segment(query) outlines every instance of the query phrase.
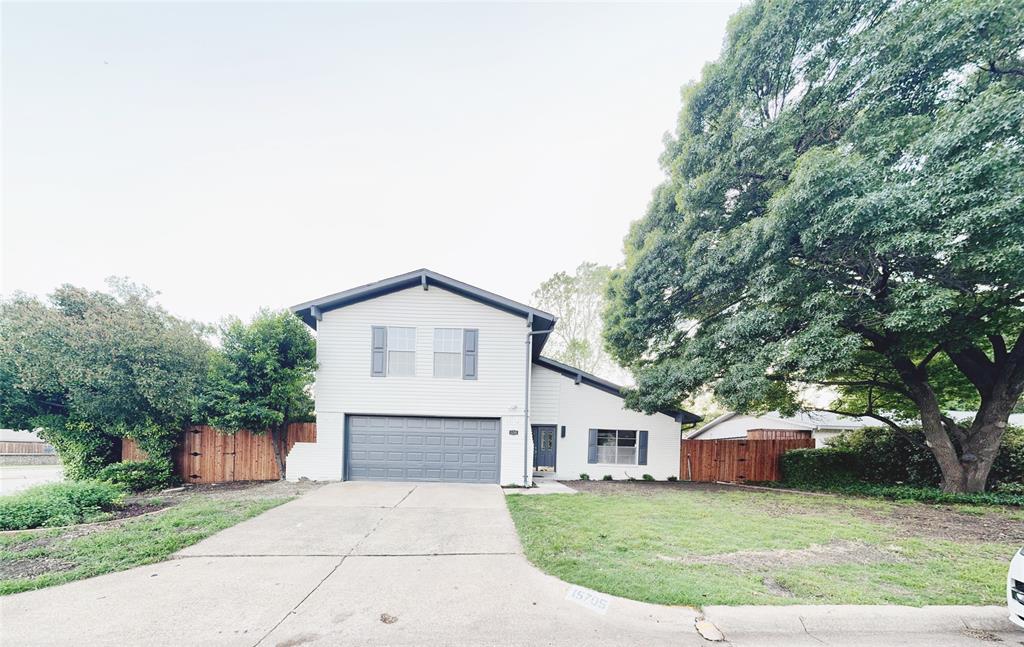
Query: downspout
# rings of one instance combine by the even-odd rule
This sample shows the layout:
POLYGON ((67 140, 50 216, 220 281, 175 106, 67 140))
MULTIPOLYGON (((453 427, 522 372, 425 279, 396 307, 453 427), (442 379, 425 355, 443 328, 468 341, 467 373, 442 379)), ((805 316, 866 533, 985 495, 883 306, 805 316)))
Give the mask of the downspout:
POLYGON ((531 312, 527 318, 527 326, 528 330, 526 335, 525 376, 524 404, 523 443, 523 487, 530 487, 530 482, 528 452, 528 434, 530 434, 529 423, 530 381, 530 377, 532 366, 533 315, 531 312))
POLYGON ((532 432, 529 427, 529 410, 532 364, 532 357, 533 335, 547 334, 550 330, 533 331, 533 316, 531 312, 527 317, 526 354, 526 367, 524 401, 524 417, 523 458, 524 462, 523 473, 523 487, 530 487, 532 479, 532 472, 528 455, 527 434, 532 438, 532 432))

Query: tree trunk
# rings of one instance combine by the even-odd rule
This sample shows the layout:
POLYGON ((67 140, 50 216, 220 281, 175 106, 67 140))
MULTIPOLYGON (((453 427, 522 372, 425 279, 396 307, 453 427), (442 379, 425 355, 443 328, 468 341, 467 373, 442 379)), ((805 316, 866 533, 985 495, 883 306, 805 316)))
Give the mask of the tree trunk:
POLYGON ((279 470, 279 479, 284 480, 286 476, 284 458, 283 453, 287 438, 287 424, 272 429, 272 441, 275 459, 279 470))
POLYGON ((930 388, 925 385, 925 392, 913 391, 921 415, 922 429, 926 442, 938 464, 942 475, 942 489, 947 492, 965 492, 965 473, 955 447, 943 422, 942 415, 938 402, 930 388))
POLYGON ((923 431, 929 446, 939 465, 943 478, 942 489, 947 492, 960 493, 971 493, 984 492, 989 474, 999 452, 1002 439, 1008 424, 1009 416, 1019 396, 1012 393, 1000 393, 999 397, 983 399, 973 422, 965 429, 958 426, 959 455, 950 435, 950 429, 944 424, 938 401, 925 395, 917 403, 921 413, 923 431))

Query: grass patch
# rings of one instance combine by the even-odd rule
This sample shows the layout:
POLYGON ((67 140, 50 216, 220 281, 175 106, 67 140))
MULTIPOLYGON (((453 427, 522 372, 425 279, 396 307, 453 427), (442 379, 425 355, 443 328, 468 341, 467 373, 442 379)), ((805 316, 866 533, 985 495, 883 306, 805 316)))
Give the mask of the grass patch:
POLYGON ((1003 600, 1006 569, 1017 546, 977 541, 962 542, 916 536, 880 519, 895 518, 910 504, 847 497, 817 497, 754 491, 715 492, 676 490, 655 494, 582 494, 533 497, 511 495, 505 498, 529 559, 545 571, 567 581, 615 595, 653 603, 699 606, 714 604, 1000 604, 1003 600))
POLYGON ((114 527, 80 535, 72 531, 55 530, 41 533, 23 533, 0 536, 0 571, 6 579, 0 579, 0 595, 36 589, 156 562, 219 531, 288 501, 291 497, 239 500, 206 498, 196 496, 158 515, 126 521, 114 527), (15 571, 36 559, 61 569, 29 577, 15 576, 15 571))
POLYGON ((110 515, 106 515, 119 506, 124 498, 124 490, 118 486, 97 481, 73 481, 39 485, 0 499, 0 530, 14 530, 66 525, 102 520, 110 515))

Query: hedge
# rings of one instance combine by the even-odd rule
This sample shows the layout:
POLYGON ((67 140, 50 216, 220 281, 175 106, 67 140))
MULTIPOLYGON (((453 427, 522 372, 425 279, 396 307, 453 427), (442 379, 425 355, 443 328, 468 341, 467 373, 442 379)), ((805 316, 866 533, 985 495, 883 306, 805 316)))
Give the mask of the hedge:
MULTIPOLYGON (((914 443, 889 428, 867 428, 843 433, 830 441, 828 447, 835 450, 850 452, 856 456, 848 462, 855 471, 857 481, 886 485, 901 484, 925 487, 938 487, 941 483, 941 472, 932 452, 923 445, 923 434, 918 430, 911 430, 911 434, 921 437, 921 443, 914 443)), ((1024 428, 1010 427, 1004 435, 999 452, 988 479, 987 489, 996 490, 1000 484, 1015 483, 1024 483, 1024 428)), ((794 465, 793 469, 800 471, 800 479, 809 468, 794 465)), ((835 457, 827 457, 819 460, 830 461, 835 457)), ((826 478, 824 482, 835 480, 826 478)))
POLYGON ((781 457, 782 485, 797 488, 942 503, 964 503, 1024 505, 1024 430, 1012 427, 1006 433, 998 456, 989 479, 989 492, 974 494, 953 494, 944 492, 938 487, 941 482, 941 473, 932 453, 888 429, 864 429, 842 434, 823 448, 790 450, 781 457))
POLYGON ((856 483, 860 481, 862 470, 860 458, 857 452, 828 447, 817 449, 796 449, 785 452, 779 461, 784 484, 795 486, 823 486, 823 487, 856 483))
POLYGON ((96 481, 70 481, 68 482, 39 485, 0 499, 0 530, 17 530, 48 526, 60 526, 86 522, 101 518, 108 512, 119 506, 124 496, 123 489, 113 484, 96 481))
POLYGON ((171 462, 164 460, 146 460, 144 461, 127 461, 108 465, 99 471, 96 475, 97 480, 120 486, 131 491, 136 492, 166 487, 177 482, 177 478, 173 473, 171 462))

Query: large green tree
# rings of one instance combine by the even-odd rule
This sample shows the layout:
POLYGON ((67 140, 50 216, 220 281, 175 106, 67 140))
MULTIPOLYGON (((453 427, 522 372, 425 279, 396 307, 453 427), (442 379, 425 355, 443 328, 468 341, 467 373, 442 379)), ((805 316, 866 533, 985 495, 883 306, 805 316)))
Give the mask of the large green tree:
POLYGON ((573 274, 558 272, 543 282, 533 294, 533 301, 536 306, 557 316, 558 322, 546 347, 551 356, 558 360, 591 373, 601 373, 603 369, 610 369, 611 361, 603 347, 601 314, 606 306, 606 293, 611 267, 590 262, 584 262, 579 265, 573 274))
POLYGON ((153 302, 154 292, 122 280, 110 280, 111 292, 91 291, 67 285, 56 290, 46 302, 19 293, 0 303, 0 425, 24 429, 40 428, 62 456, 66 472, 72 478, 89 476, 115 457, 116 437, 131 437, 155 459, 167 459, 183 425, 195 413, 209 350, 197 325, 174 318, 153 302))
POLYGON ((874 417, 898 430, 917 416, 949 491, 982 491, 1010 414, 1024 388, 1024 3, 1014 0, 865 0, 857 2, 756 1, 732 17, 721 57, 705 67, 700 80, 686 89, 675 137, 669 138, 662 162, 669 179, 658 189, 645 217, 634 224, 626 240, 627 262, 613 277, 605 333, 614 355, 635 370, 639 388, 628 395, 632 406, 651 411, 710 385, 719 401, 737 410, 796 409, 801 387, 821 384, 838 390, 834 411, 874 417), (973 421, 961 425, 945 415, 945 404, 969 402, 979 409, 973 421))
POLYGON ((315 340, 301 320, 287 312, 262 311, 248 324, 236 319, 229 319, 221 329, 221 348, 212 360, 204 400, 206 416, 210 424, 223 431, 230 432, 247 429, 257 433, 271 432, 276 460, 281 478, 285 478, 284 448, 287 444, 288 425, 293 422, 307 420, 313 415, 313 403, 310 392, 316 367, 316 351, 315 340))

